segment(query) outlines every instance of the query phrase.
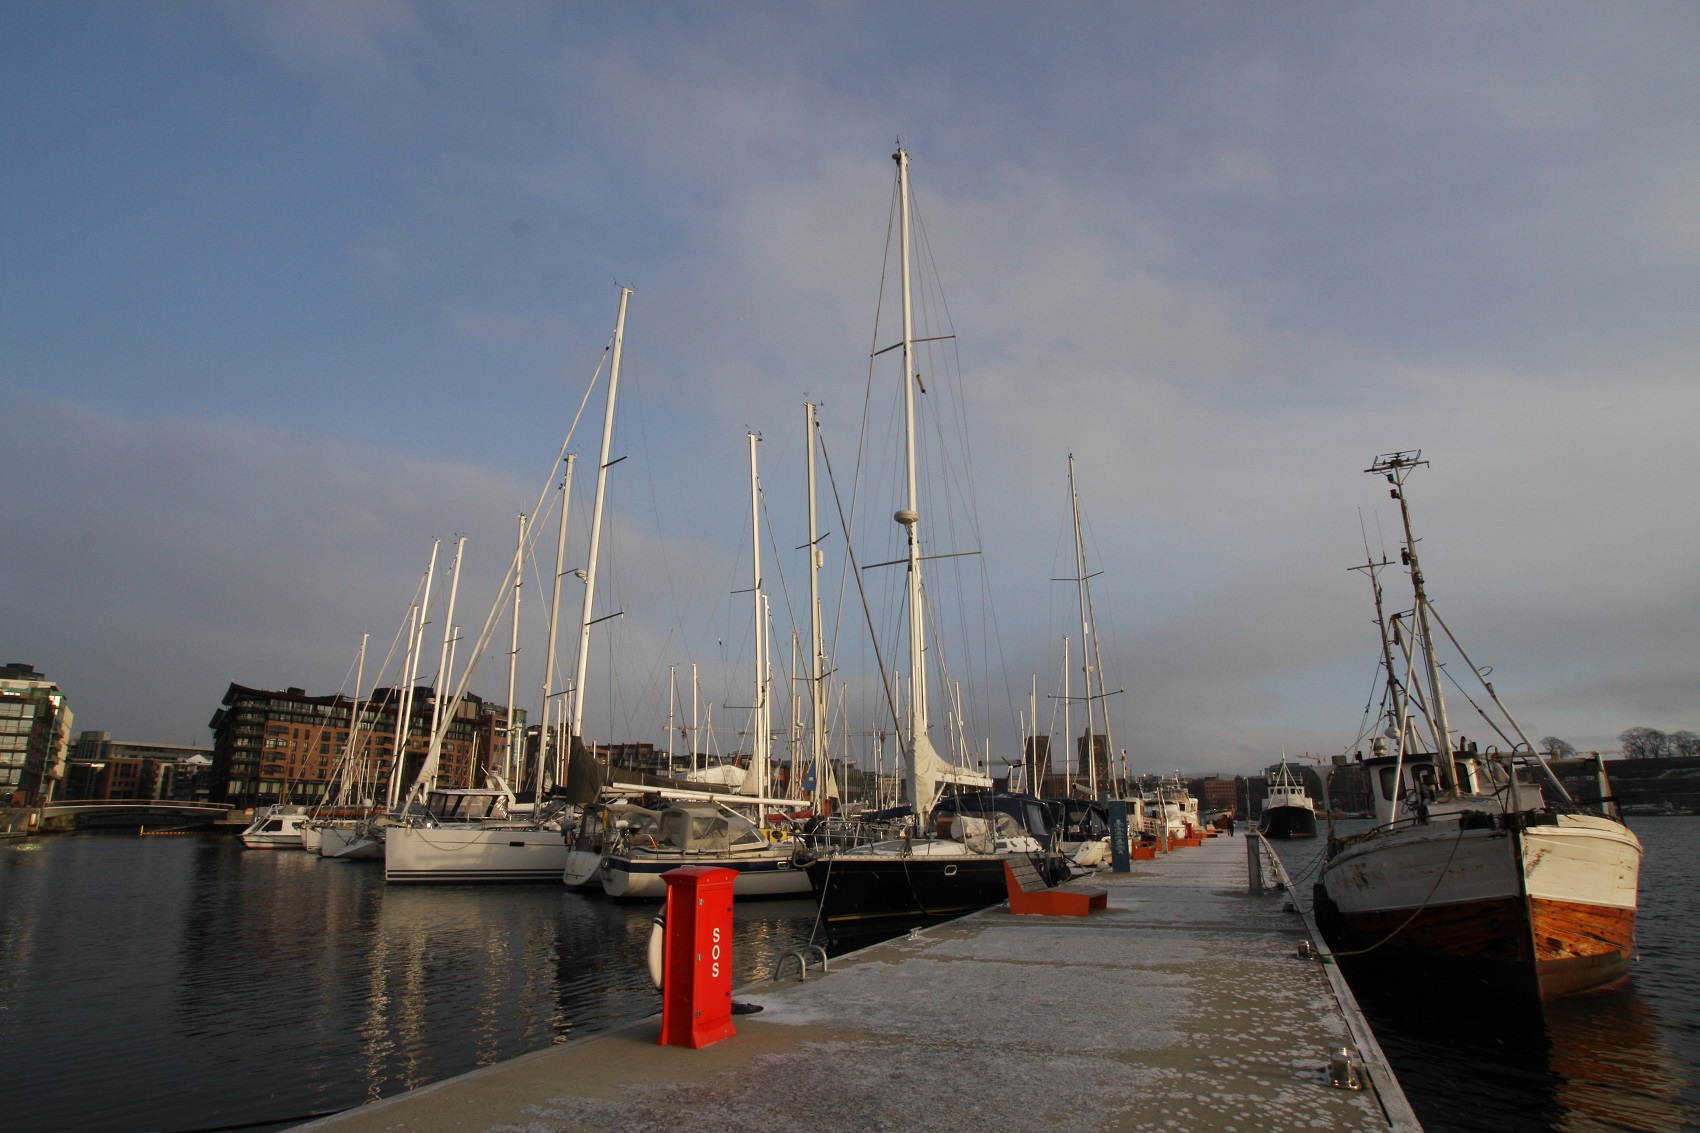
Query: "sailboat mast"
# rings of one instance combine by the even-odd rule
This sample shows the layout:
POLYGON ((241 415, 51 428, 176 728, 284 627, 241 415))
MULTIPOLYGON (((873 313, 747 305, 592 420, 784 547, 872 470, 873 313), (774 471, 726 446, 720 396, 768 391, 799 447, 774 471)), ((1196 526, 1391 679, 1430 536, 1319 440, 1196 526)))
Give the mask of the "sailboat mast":
POLYGON ((1399 503, 1406 539, 1405 547, 1413 589, 1415 610, 1429 693, 1430 724, 1434 735, 1436 763, 1444 790, 1456 790, 1457 783, 1450 740, 1450 732, 1434 640, 1432 634, 1425 587, 1405 491, 1405 480, 1409 470, 1429 463, 1421 460, 1419 451, 1390 454, 1377 458, 1369 472, 1383 473, 1394 486, 1392 494, 1399 503))
POLYGON ((631 288, 622 286, 612 350, 609 382, 592 519, 579 647, 572 694, 572 711, 569 721, 569 737, 582 737, 584 701, 600 543, 617 395, 623 349, 623 336, 631 288))
MULTIPOLYGON (((537 758, 533 779, 535 799, 542 799, 546 771, 554 751, 551 741, 551 715, 556 663, 556 648, 561 602, 561 582, 564 571, 564 561, 571 495, 571 483, 577 454, 569 453, 566 457, 566 466, 561 486, 561 504, 557 548, 555 559, 549 623, 546 641, 544 679, 542 689, 542 707, 537 758)), ((560 778, 557 772, 552 780, 558 784, 560 778)))
POLYGON ((1089 796, 1094 799, 1099 797, 1098 767, 1094 733, 1094 702, 1092 684, 1093 658, 1091 626, 1087 603, 1086 563, 1073 453, 1067 455, 1077 574, 1077 598, 1081 628, 1082 660, 1086 714, 1083 759, 1087 764, 1087 777, 1089 796))
POLYGON ((521 512, 518 517, 518 533, 514 566, 514 578, 512 598, 512 624, 505 732, 506 742, 501 774, 502 781, 510 786, 513 782, 516 757, 515 745, 517 661, 519 650, 520 622, 520 609, 524 577, 524 550, 527 526, 527 516, 521 512))
POLYGON ((337 795, 337 806, 345 807, 350 804, 353 786, 355 757, 358 750, 358 740, 361 711, 361 689, 363 685, 363 672, 369 634, 363 633, 356 667, 357 671, 351 713, 348 743, 343 761, 343 774, 337 795))
POLYGON ((451 644, 455 627, 453 619, 461 572, 460 568, 466 539, 461 535, 457 540, 457 547, 451 571, 452 575, 446 613, 438 676, 432 699, 432 717, 431 726, 432 748, 427 757, 428 766, 423 768, 419 783, 426 789, 434 787, 439 753, 437 746, 438 727, 441 717, 445 690, 452 687, 451 670, 451 644))
POLYGON ((765 797, 769 763, 771 735, 768 724, 769 677, 767 659, 767 636, 766 613, 762 584, 760 531, 759 479, 757 453, 758 435, 751 431, 748 436, 752 525, 752 588, 756 701, 753 712, 751 764, 743 792, 765 797))
POLYGON ((397 719, 397 740, 388 783, 388 809, 393 810, 401 802, 401 778, 404 772, 411 730, 412 707, 417 679, 418 665, 430 605, 435 566, 440 548, 440 539, 434 541, 418 610, 418 617, 410 634, 409 655, 405 668, 405 684, 400 713, 397 719))
POLYGON ((909 790, 918 823, 927 820, 922 811, 932 803, 921 786, 917 750, 929 730, 925 670, 925 625, 918 531, 915 381, 908 156, 901 147, 893 156, 898 167, 903 340, 902 344, 906 489, 906 507, 893 518, 905 528, 908 546, 908 588, 910 693, 907 747, 909 790))
POLYGON ((832 790, 830 766, 827 761, 827 716, 825 676, 824 638, 819 583, 819 573, 823 557, 818 545, 816 459, 817 435, 816 404, 806 402, 807 477, 811 635, 809 671, 812 758, 815 776, 815 788, 812 801, 816 813, 820 813, 832 790))
POLYGON ((1072 699, 1071 695, 1070 642, 1069 637, 1065 635, 1063 641, 1063 702, 1065 749, 1065 797, 1072 797, 1073 785, 1073 771, 1072 750, 1073 746, 1071 711, 1072 699))

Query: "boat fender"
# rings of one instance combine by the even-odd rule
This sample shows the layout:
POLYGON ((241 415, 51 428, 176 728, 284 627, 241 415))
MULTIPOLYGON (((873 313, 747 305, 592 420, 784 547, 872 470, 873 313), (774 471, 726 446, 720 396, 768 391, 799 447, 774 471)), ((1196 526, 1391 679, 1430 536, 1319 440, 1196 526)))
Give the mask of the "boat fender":
POLYGON ((657 990, 662 990, 664 974, 665 918, 665 907, 652 920, 652 928, 648 943, 647 954, 648 971, 652 982, 657 990))

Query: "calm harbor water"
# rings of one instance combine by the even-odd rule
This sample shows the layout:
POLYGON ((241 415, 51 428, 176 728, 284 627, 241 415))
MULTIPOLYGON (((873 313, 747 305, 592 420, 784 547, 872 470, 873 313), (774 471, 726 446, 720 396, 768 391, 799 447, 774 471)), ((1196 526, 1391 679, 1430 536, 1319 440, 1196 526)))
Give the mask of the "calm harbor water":
MULTIPOLYGON (((199 1129, 346 1108, 648 1014, 660 1008, 644 960, 655 905, 620 905, 553 886, 386 887, 378 865, 326 861, 300 852, 245 851, 237 840, 206 835, 162 837, 74 834, 0 845, 0 1127, 11 1133, 134 1133, 199 1129)), ((810 937, 816 906, 808 901, 750 902, 738 908, 733 960, 737 985, 767 974, 776 958, 810 937)))
MULTIPOLYGON (((642 965, 654 906, 623 906, 549 886, 386 887, 380 869, 290 853, 245 851, 231 838, 68 835, 0 846, 0 1068, 6 1084, 0 1123, 9 1133, 134 1133, 199 1129, 344 1108, 639 1017, 659 1007, 642 965)), ((1518 1133, 1537 1130, 1676 1130, 1700 1128, 1700 818, 1649 818, 1634 824, 1646 847, 1635 973, 1629 987, 1520 1014, 1494 1004, 1462 1004, 1426 987, 1361 988, 1359 997, 1430 1133, 1518 1133)), ((808 939, 815 919, 812 901, 741 905, 734 963, 740 984, 768 973, 776 956, 808 939)), ((1292 874, 1299 876, 1321 849, 1320 840, 1281 848, 1292 874)))
MULTIPOLYGON (((1545 1130, 1630 1130, 1660 1133, 1700 1129, 1700 818, 1660 817, 1630 821, 1644 848, 1637 927, 1637 956, 1629 983, 1622 988, 1555 1001, 1543 1009, 1517 1010, 1503 1004, 1462 1002, 1439 987, 1354 983, 1354 991, 1428 1133, 1533 1133, 1545 1130)), ((1284 863, 1306 897, 1323 847, 1319 840, 1277 844, 1284 863)))

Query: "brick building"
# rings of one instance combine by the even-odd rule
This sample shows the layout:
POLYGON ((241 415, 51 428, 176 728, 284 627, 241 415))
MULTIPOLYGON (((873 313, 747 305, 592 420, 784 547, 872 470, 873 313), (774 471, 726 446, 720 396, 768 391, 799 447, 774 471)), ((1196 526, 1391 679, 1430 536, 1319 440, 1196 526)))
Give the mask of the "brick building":
POLYGON ((67 775, 58 797, 62 799, 103 800, 138 800, 155 799, 185 801, 205 800, 210 792, 211 747, 112 740, 105 731, 86 731, 79 733, 71 751, 67 775))
MULTIPOLYGON (((310 696, 298 687, 273 692, 231 683, 210 725, 214 733, 210 799, 241 806, 316 802, 327 794, 348 741, 354 705, 346 695, 310 696)), ((437 773, 439 787, 480 786, 494 753, 505 751, 507 709, 469 694, 464 698, 446 732, 437 773)), ((370 770, 361 794, 380 801, 387 796, 389 777, 396 754, 397 722, 403 690, 379 688, 362 702, 357 755, 370 770)), ((434 691, 423 685, 414 691, 400 783, 410 786, 428 754, 434 691)), ((524 713, 516 711, 516 730, 524 728, 524 713)))

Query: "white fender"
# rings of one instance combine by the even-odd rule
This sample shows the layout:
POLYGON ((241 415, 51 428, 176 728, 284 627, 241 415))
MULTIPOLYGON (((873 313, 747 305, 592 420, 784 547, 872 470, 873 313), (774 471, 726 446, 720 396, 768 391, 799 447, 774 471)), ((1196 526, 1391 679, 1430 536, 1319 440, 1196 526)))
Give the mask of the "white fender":
POLYGON ((665 930, 665 907, 653 919, 647 950, 647 958, 649 975, 657 991, 663 988, 665 930))

